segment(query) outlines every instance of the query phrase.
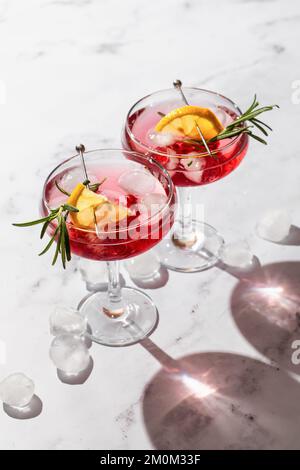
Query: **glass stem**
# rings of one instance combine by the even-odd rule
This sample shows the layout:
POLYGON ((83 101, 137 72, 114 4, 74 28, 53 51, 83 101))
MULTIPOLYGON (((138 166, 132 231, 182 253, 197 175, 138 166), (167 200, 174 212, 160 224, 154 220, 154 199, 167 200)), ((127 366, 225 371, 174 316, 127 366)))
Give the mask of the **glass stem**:
POLYGON ((193 229, 192 216, 191 188, 187 187, 177 187, 177 191, 179 195, 179 215, 178 224, 173 236, 174 243, 180 246, 185 247, 189 247, 193 245, 196 241, 196 235, 193 229))
POLYGON ((105 314, 111 318, 117 318, 123 315, 125 309, 124 306, 122 296, 122 291, 120 283, 120 279, 119 268, 120 264, 119 261, 107 261, 108 277, 108 288, 107 303, 103 310, 105 314))

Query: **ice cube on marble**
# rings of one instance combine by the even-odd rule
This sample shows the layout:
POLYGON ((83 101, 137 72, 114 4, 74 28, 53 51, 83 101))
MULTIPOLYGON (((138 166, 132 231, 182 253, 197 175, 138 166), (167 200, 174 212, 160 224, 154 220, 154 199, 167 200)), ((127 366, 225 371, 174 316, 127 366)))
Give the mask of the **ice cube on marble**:
POLYGON ((154 176, 149 172, 137 169, 131 170, 124 173, 120 176, 118 181, 121 188, 127 192, 131 194, 138 195, 143 195, 152 192, 155 188, 156 184, 156 180, 154 176))
POLYGON ((57 336, 66 333, 81 335, 86 332, 87 325, 86 320, 81 316, 77 310, 71 308, 63 307, 57 307, 55 311, 50 315, 49 324, 50 322, 50 330, 52 335, 57 336))
POLYGON ((144 279, 153 277, 160 269, 160 262, 158 257, 155 252, 150 250, 150 251, 143 254, 127 260, 125 262, 125 267, 132 279, 144 279))
POLYGON ((222 262, 229 266, 243 269, 247 268, 251 266, 253 262, 253 255, 247 242, 243 241, 238 241, 226 244, 221 248, 220 254, 220 258, 222 262))
POLYGON ((292 221, 289 212, 284 210, 278 209, 274 209, 264 214, 257 224, 256 228, 256 232, 259 237, 269 241, 276 242, 280 242, 289 235, 290 230, 292 221))
POLYGON ((54 338, 50 347, 49 355, 56 368, 67 373, 75 374, 80 372, 88 367, 90 360, 89 352, 83 338, 79 336, 68 334, 64 334, 54 338))
POLYGON ((34 388, 35 390, 34 382, 23 373, 14 373, 5 378, 0 384, 0 397, 3 402, 8 405, 14 407, 24 407, 28 405, 32 399, 34 394, 34 388))

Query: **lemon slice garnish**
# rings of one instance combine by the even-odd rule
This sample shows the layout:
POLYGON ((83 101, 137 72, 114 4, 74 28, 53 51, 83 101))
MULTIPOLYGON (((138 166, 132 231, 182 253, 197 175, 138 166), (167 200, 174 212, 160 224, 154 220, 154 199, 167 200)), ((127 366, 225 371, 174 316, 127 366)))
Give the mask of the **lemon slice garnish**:
POLYGON ((103 228, 111 224, 114 224, 128 217, 131 213, 126 207, 107 201, 102 204, 96 208, 95 213, 96 218, 98 227, 103 228))
POLYGON ((95 217, 97 224, 103 227, 113 223, 116 223, 130 215, 130 211, 125 207, 109 201, 105 196, 96 193, 90 190, 80 182, 73 190, 66 203, 77 208, 79 212, 70 212, 70 217, 74 225, 83 228, 95 228, 95 217))
POLYGON ((210 140, 221 132, 224 128, 223 126, 215 114, 209 109, 196 106, 187 105, 180 108, 174 109, 163 117, 157 124, 154 131, 161 132, 166 132, 181 136, 187 137, 198 140, 201 140, 197 127, 198 125, 206 141, 210 140))

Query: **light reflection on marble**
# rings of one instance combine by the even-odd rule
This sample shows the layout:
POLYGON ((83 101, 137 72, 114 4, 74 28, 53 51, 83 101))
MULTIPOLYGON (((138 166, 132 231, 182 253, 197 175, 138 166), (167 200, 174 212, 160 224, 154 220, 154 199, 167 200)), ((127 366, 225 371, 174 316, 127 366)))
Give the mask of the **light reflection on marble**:
POLYGON ((291 362, 292 343, 300 338, 300 262, 282 262, 280 263, 273 263, 262 267, 262 275, 257 283, 255 276, 246 283, 241 281, 232 292, 231 303, 231 309, 233 317, 240 331, 251 344, 274 364, 279 364, 282 368, 300 375, 300 366, 291 362))
POLYGON ((224 353, 202 353, 186 356, 176 362, 181 373, 171 372, 163 367, 147 386, 143 401, 143 410, 145 425, 155 447, 161 450, 190 450, 209 449, 225 450, 250 449, 298 449, 299 445, 298 440, 299 424, 293 412, 299 409, 299 385, 284 373, 266 364, 240 355, 224 353))
MULTIPOLYGON (((12 2, 3 0, 0 5, 1 72, 0 81, 6 85, 6 101, 0 107, 2 169, 0 210, 2 231, 0 280, 2 296, 0 323, 0 340, 6 343, 7 361, 0 365, 0 378, 16 370, 24 371, 34 379, 43 403, 43 413, 26 423, 26 433, 21 422, 3 414, 0 421, 1 449, 146 449, 163 445, 159 438, 162 427, 145 418, 144 391, 154 382, 154 390, 160 390, 161 364, 139 344, 125 350, 93 346, 94 369, 84 384, 77 387, 60 383, 48 357, 49 342, 48 317, 56 305, 75 306, 86 293, 75 257, 65 273, 60 266, 50 267, 50 256, 37 257, 40 246, 37 230, 12 228, 11 223, 37 216, 43 180, 56 163, 73 154, 76 143, 83 142, 87 148, 119 146, 121 129, 127 110, 138 98, 156 89, 169 87, 174 78, 181 78, 185 84, 213 89, 231 97, 244 109, 256 91, 261 103, 279 103, 281 110, 268 115, 268 122, 275 130, 267 147, 252 142, 247 158, 234 173, 218 183, 194 190, 194 200, 205 204, 207 221, 218 228, 225 237, 235 229, 239 237, 246 238, 262 266, 296 260, 300 257, 299 242, 277 245, 258 239, 254 233, 255 222, 272 206, 289 207, 296 230, 300 227, 299 200, 299 155, 298 134, 300 105, 291 104, 292 82, 300 78, 299 39, 300 3, 280 0, 260 1, 250 0, 166 0, 160 3, 141 0, 117 1, 67 0, 12 2)), ((235 274, 216 268, 203 273, 187 275, 170 272, 167 284, 150 292, 160 311, 160 323, 151 340, 172 358, 196 356, 198 365, 221 350, 229 373, 221 376, 233 393, 238 389, 234 412, 228 407, 221 406, 220 425, 228 412, 232 432, 227 439, 214 440, 218 429, 217 422, 207 413, 203 419, 196 416, 191 428, 185 419, 185 406, 169 415, 166 437, 172 446, 177 444, 174 433, 182 419, 186 430, 197 428, 191 443, 199 448, 215 444, 228 448, 294 447, 299 427, 293 418, 299 414, 297 401, 298 385, 280 371, 256 362, 279 358, 276 348, 282 348, 282 342, 272 344, 272 355, 255 343, 244 323, 238 324, 236 310, 230 303, 232 292, 244 292, 245 284, 235 274), (241 375, 239 386, 232 380, 243 365, 249 363, 250 373, 241 375), (277 386, 285 400, 272 398, 271 388, 277 386), (253 384, 257 407, 247 391, 253 384), (255 417, 254 423, 245 416, 249 413, 255 417), (272 413, 278 407, 278 420, 272 413)), ((265 321, 259 337, 266 347, 275 325, 265 321)), ((287 349, 280 364, 289 369, 287 349)), ((247 303, 242 305, 242 312, 250 311, 247 303)), ((125 280, 132 286, 131 281, 123 269, 125 280)), ((153 394, 151 405, 159 399, 153 394)), ((193 398, 190 407, 196 406, 193 398)))

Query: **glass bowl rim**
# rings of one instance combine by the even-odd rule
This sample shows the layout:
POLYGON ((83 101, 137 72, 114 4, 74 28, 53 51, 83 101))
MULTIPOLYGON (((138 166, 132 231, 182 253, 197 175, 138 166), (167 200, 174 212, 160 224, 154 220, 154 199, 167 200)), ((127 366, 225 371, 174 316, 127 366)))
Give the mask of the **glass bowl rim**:
MULTIPOLYGON (((176 203, 176 188, 167 170, 158 162, 152 158, 146 157, 141 153, 118 148, 96 148, 84 152, 84 155, 96 152, 116 152, 125 153, 131 155, 135 155, 146 162, 156 165, 166 178, 167 180, 168 188, 170 188, 170 193, 166 202, 162 209, 161 209, 141 223, 138 223, 132 226, 128 226, 121 230, 115 230, 99 232, 106 235, 123 232, 147 225, 153 219, 161 216, 169 207, 174 195, 176 203)), ((78 157, 80 157, 80 153, 78 153, 66 159, 60 163, 49 173, 44 182, 42 193, 42 202, 49 213, 51 209, 45 197, 47 185, 51 179, 52 176, 59 168, 78 157)), ((91 233, 96 234, 96 230, 76 226, 69 222, 65 223, 74 230, 86 233, 91 233)), ((50 224, 50 226, 55 224, 50 224)), ((104 238, 103 242, 105 242, 104 238)))
MULTIPOLYGON (((158 151, 153 148, 146 145, 136 138, 129 127, 129 118, 134 108, 140 103, 144 100, 150 97, 159 93, 168 92, 174 90, 174 88, 170 88, 166 89, 161 89, 154 92, 148 94, 144 96, 134 103, 129 110, 126 116, 125 129, 129 136, 132 141, 147 151, 149 155, 157 155, 169 158, 189 158, 187 159, 210 157, 209 153, 205 151, 194 155, 181 154, 173 155, 158 151)), ((182 87, 183 90, 190 90, 203 92, 220 97, 226 100, 233 105, 234 108, 238 111, 240 116, 242 114, 241 110, 234 101, 222 94, 214 91, 202 88, 196 87, 182 87)), ((222 151, 227 149, 231 147, 240 140, 242 139, 243 135, 244 134, 231 138, 230 142, 223 147, 222 151)), ((235 155, 225 162, 224 162, 208 167, 211 169, 219 167, 237 157, 235 155)), ((221 150, 212 150, 211 152, 213 155, 219 152, 221 150)))

